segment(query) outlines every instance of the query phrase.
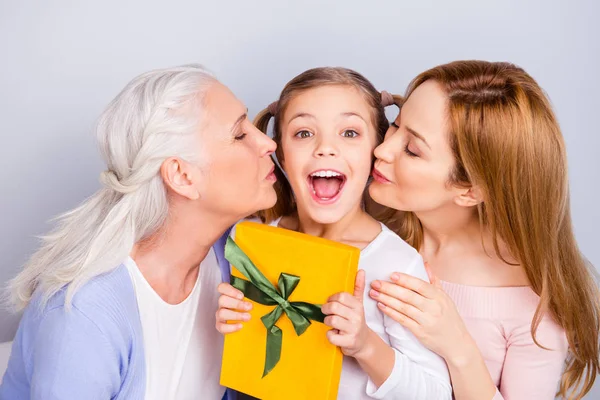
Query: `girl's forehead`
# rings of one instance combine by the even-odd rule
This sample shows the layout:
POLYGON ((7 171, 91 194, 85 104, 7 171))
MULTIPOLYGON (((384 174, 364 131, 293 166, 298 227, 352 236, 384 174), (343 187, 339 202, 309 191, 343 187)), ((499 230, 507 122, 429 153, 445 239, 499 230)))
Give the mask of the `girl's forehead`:
POLYGON ((289 99, 282 116, 282 123, 287 124, 298 118, 319 119, 341 119, 354 117, 363 119, 366 123, 370 123, 371 116, 375 110, 371 105, 365 93, 352 86, 344 85, 326 85, 300 91, 292 94, 289 99))

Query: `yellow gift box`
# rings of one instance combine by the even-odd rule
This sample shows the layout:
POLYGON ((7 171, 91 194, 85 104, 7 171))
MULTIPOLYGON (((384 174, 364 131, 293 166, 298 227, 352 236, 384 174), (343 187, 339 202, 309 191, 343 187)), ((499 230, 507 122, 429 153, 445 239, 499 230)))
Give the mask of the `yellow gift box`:
MULTIPOLYGON (((241 331, 226 335, 221 373, 221 385, 225 386, 263 400, 322 400, 336 400, 341 371, 343 356, 339 349, 328 342, 326 334, 330 328, 319 322, 313 322, 301 335, 297 335, 295 328, 285 312, 275 323, 282 331, 280 360, 264 377, 267 342, 267 329, 260 318, 272 312, 275 307, 253 302, 252 319, 245 323, 241 331)), ((331 295, 343 291, 352 293, 360 254, 358 248, 288 230, 250 222, 242 222, 236 226, 235 243, 276 289, 281 273, 299 277, 299 281, 287 299, 290 303, 303 302, 318 305, 324 304, 331 295)), ((234 263, 232 267, 232 276, 247 280, 234 263)))

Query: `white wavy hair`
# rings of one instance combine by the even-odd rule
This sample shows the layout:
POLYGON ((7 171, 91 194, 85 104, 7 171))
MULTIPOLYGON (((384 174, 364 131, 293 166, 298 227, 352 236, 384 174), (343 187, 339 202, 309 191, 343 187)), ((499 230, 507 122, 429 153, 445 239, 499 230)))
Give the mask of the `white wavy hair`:
POLYGON ((187 65, 178 67, 151 71, 134 78, 108 106, 100 118, 97 127, 97 140, 108 169, 101 174, 102 188, 76 208, 55 218, 56 226, 52 232, 41 238, 42 244, 25 265, 23 270, 9 284, 9 292, 13 304, 19 310, 27 306, 36 292, 40 293, 42 304, 66 286, 66 307, 70 306, 73 296, 79 288, 91 279, 116 268, 130 253, 135 243, 155 233, 164 223, 168 214, 167 194, 160 173, 160 167, 167 158, 175 156, 192 163, 201 163, 200 146, 197 133, 203 113, 204 96, 207 89, 217 80, 200 65, 187 65))

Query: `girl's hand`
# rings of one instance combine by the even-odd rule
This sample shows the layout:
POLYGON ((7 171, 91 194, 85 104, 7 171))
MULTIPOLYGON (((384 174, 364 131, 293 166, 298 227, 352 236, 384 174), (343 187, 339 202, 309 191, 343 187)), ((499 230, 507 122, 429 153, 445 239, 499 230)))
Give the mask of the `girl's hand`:
POLYGON ((236 332, 242 329, 242 323, 250 320, 251 316, 247 311, 252 310, 252 303, 243 300, 244 296, 242 292, 238 290, 228 283, 221 283, 218 287, 218 291, 221 295, 218 300, 219 308, 216 314, 216 328, 220 333, 225 334, 236 332), (227 323, 231 321, 236 323, 227 323))
POLYGON ((365 274, 363 270, 359 270, 356 277, 354 291, 354 295, 344 292, 335 294, 329 298, 327 303, 322 306, 322 312, 327 315, 324 321, 325 325, 334 328, 327 333, 328 340, 333 344, 341 348, 343 354, 358 358, 363 354, 369 351, 369 340, 371 331, 368 327, 365 319, 363 303, 365 284, 365 274))

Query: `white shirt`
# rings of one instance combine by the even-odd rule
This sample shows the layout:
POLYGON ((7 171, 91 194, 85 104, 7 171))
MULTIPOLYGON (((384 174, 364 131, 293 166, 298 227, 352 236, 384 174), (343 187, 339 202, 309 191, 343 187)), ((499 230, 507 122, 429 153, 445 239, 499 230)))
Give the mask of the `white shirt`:
MULTIPOLYGON (((359 269, 364 269, 366 281, 364 297, 364 310, 367 325, 395 350, 395 362, 392 372, 385 382, 377 388, 353 357, 344 357, 338 395, 338 399, 343 400, 383 399, 390 400, 452 400, 452 391, 448 369, 443 359, 420 343, 416 337, 398 323, 385 315, 377 307, 377 303, 369 297, 370 283, 375 280, 389 280, 392 272, 401 272, 415 276, 429 282, 427 274, 420 254, 382 223, 382 231, 361 253, 359 261, 359 269)), ((278 226, 280 218, 269 225, 278 226)))
POLYGON ((129 257, 125 263, 133 282, 139 309, 144 339, 146 374, 146 389, 145 400, 195 400, 199 399, 218 400, 222 398, 225 389, 219 385, 223 340, 222 336, 215 330, 215 311, 218 307, 218 293, 216 289, 221 280, 220 271, 212 248, 201 264, 197 281, 190 295, 181 303, 174 305, 166 303, 153 289, 141 273, 134 260, 129 257))

